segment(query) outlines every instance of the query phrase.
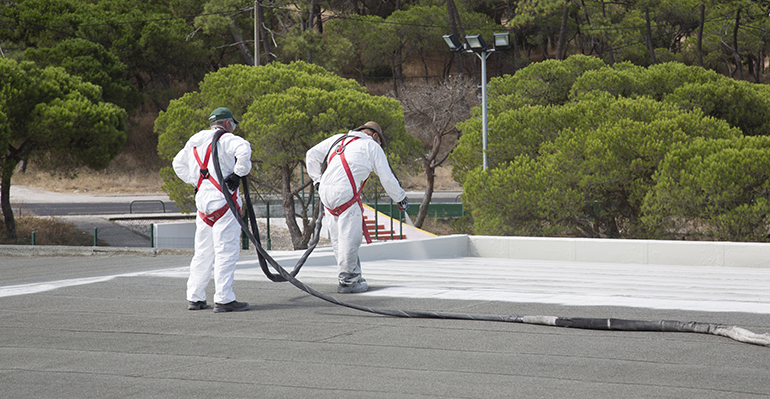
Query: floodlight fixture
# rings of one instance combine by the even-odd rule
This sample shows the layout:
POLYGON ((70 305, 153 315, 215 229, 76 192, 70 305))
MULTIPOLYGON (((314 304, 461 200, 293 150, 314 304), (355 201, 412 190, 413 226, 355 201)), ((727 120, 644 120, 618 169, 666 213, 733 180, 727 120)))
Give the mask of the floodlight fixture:
POLYGON ((447 34, 449 35, 443 35, 443 37, 445 41, 449 47, 451 51, 462 51, 464 48, 463 44, 460 42, 456 35, 452 34, 447 34))
POLYGON ((510 36, 509 32, 505 32, 501 33, 494 33, 494 48, 502 50, 503 49, 508 49, 511 47, 510 40, 510 36))
POLYGON ((482 36, 480 35, 467 35, 465 38, 468 45, 471 50, 475 52, 482 52, 486 51, 488 47, 482 36))

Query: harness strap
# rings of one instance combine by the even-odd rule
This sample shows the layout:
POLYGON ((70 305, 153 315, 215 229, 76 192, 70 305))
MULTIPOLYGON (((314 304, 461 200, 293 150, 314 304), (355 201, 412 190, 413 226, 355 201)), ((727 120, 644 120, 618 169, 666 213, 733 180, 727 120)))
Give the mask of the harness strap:
MULTIPOLYGON (((221 208, 209 214, 205 214, 198 210, 198 216, 208 225, 212 227, 215 223, 229 211, 229 206, 226 204, 221 208)), ((237 191, 232 194, 233 200, 240 215, 241 209, 237 202, 237 191)))
MULTIPOLYGON (((354 195, 349 201, 335 208, 326 208, 330 214, 337 216, 341 215, 346 210, 355 203, 358 203, 363 215, 363 204, 361 198, 361 192, 362 192, 367 180, 363 181, 360 188, 356 188, 355 181, 348 163, 345 157, 345 147, 360 137, 355 137, 346 143, 343 141, 332 154, 329 159, 330 164, 335 155, 339 155, 342 164, 352 188, 354 195)), ((367 244, 371 244, 372 240, 367 228, 365 220, 362 218, 363 234, 366 240, 367 244)))
MULTIPOLYGON (((223 191, 220 185, 209 172, 207 167, 212 151, 211 143, 209 144, 202 162, 196 147, 193 147, 193 153, 200 169, 200 174, 196 189, 200 189, 201 184, 205 180, 209 180, 221 193, 223 191)), ((212 213, 208 214, 198 211, 198 214, 205 223, 211 226, 228 212, 228 205, 226 205, 212 213)), ((237 203, 237 190, 231 194, 240 214, 241 210, 237 203)), ((220 136, 228 132, 221 130, 214 133, 220 136)))
MULTIPOLYGON (((211 148, 211 144, 209 144, 206 151, 205 156, 202 162, 197 150, 197 147, 193 147, 193 153, 198 164, 200 170, 200 174, 196 189, 200 189, 201 184, 204 180, 208 180, 220 191, 222 191, 220 184, 214 178, 209 172, 207 166, 208 165, 212 150, 211 148)), ((229 132, 222 130, 220 130, 214 133, 221 135, 229 132)))

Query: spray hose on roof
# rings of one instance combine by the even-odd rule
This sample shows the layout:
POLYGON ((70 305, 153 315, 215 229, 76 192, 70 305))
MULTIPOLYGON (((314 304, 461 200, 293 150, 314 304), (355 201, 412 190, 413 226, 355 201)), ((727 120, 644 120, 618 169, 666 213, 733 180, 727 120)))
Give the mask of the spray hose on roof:
MULTIPOLYGON (((710 323, 671 321, 666 320, 654 321, 615 319, 558 317, 554 316, 492 316, 420 311, 379 309, 343 301, 315 290, 298 280, 296 276, 318 243, 323 215, 318 201, 315 212, 317 216, 313 239, 291 272, 287 271, 262 248, 259 238, 258 229, 248 190, 247 178, 243 176, 242 183, 244 188, 245 204, 253 231, 249 231, 248 227, 239 213, 226 184, 222 185, 224 196, 232 213, 239 222, 244 232, 255 246, 261 268, 270 281, 279 282, 287 281, 304 292, 323 300, 334 304, 366 312, 394 317, 469 320, 519 323, 596 330, 680 332, 711 334, 726 337, 740 342, 770 347, 770 333, 758 334, 741 327, 710 323), (266 265, 269 264, 278 274, 273 274, 266 265)), ((212 143, 213 160, 218 181, 224 181, 220 167, 217 144, 220 135, 215 134, 212 143)))

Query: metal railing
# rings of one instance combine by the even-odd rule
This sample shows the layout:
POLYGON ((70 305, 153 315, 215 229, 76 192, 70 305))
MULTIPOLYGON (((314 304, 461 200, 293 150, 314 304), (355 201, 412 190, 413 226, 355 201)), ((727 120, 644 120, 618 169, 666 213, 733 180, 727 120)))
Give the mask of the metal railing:
POLYGON ((135 200, 130 203, 129 209, 129 213, 132 214, 133 212, 133 207, 135 203, 153 203, 158 202, 162 205, 163 213, 167 212, 166 211, 165 204, 162 200, 135 200))

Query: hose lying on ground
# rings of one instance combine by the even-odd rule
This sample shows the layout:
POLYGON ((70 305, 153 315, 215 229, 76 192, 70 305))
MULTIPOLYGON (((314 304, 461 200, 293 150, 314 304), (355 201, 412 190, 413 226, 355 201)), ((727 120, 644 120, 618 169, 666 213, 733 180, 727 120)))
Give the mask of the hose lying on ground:
MULTIPOLYGON (((317 216, 313 239, 309 246, 290 273, 274 260, 262 247, 258 238, 258 230, 251 201, 248 194, 247 178, 243 176, 242 183, 244 187, 245 203, 252 226, 253 232, 249 230, 242 218, 226 184, 221 186, 231 211, 252 243, 255 245, 261 268, 268 278, 275 282, 287 281, 304 292, 330 303, 366 312, 395 317, 449 319, 506 322, 598 330, 633 331, 683 332, 710 334, 727 337, 740 342, 770 347, 770 333, 758 334, 740 327, 709 323, 670 321, 650 321, 591 318, 574 318, 550 316, 490 316, 417 311, 378 309, 343 301, 315 290, 295 278, 318 242, 323 214, 320 208, 320 200, 316 210, 317 216), (272 274, 267 267, 268 262, 279 275, 272 274)), ((215 134, 212 143, 213 160, 218 181, 224 181, 220 167, 217 148, 218 134, 215 134)))

